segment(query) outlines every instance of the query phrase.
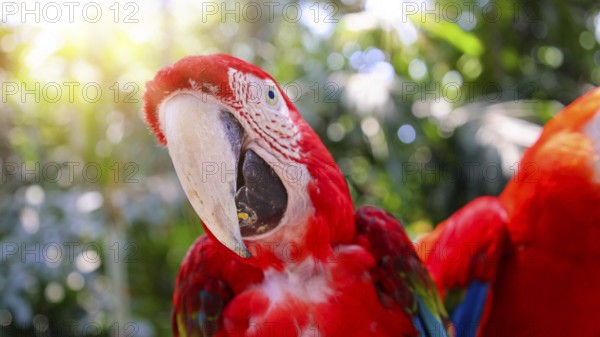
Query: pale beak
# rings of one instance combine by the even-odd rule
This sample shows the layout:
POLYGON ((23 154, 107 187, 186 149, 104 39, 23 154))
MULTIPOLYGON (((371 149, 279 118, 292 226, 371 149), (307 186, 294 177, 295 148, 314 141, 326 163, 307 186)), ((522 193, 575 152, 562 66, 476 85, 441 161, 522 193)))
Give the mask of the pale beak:
POLYGON ((235 199, 237 173, 243 134, 240 126, 230 113, 217 103, 188 93, 181 93, 170 98, 161 105, 159 113, 160 122, 167 140, 167 146, 180 182, 191 204, 203 222, 218 241, 243 258, 250 258, 251 254, 243 242, 240 230, 235 199))

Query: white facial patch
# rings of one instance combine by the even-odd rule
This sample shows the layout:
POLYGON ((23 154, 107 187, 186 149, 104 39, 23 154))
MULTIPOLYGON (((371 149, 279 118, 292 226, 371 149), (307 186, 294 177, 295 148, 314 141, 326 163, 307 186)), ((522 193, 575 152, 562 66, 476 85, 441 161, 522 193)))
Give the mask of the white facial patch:
POLYGON ((595 151, 594 156, 592 159, 595 171, 595 181, 600 183, 600 110, 598 110, 588 123, 584 126, 583 130, 586 135, 590 138, 593 144, 595 151))
POLYGON ((250 74, 246 74, 230 67, 228 72, 229 84, 234 96, 234 102, 230 103, 240 110, 236 112, 239 121, 244 127, 250 139, 267 143, 285 158, 290 159, 299 159, 300 155, 298 143, 301 137, 298 127, 292 119, 283 95, 273 81, 258 78, 250 74))

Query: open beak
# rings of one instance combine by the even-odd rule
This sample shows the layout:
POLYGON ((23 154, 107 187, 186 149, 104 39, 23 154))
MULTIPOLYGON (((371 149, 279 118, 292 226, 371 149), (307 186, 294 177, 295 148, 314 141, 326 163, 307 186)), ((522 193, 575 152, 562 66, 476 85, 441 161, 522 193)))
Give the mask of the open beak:
POLYGON ((221 106, 190 94, 182 93, 172 97, 164 102, 160 110, 160 122, 167 140, 169 153, 173 161, 176 172, 184 190, 194 209, 217 240, 244 259, 252 256, 242 240, 236 203, 236 182, 244 131, 231 114, 221 106))

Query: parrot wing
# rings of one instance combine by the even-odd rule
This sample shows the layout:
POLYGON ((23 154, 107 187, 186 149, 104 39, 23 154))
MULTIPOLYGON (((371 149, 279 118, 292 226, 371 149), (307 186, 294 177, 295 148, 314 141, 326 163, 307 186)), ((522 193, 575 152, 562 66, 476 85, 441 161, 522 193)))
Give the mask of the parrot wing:
POLYGON ((458 336, 475 336, 474 332, 485 319, 491 304, 491 287, 494 282, 507 237, 507 212, 496 197, 481 197, 473 201, 442 223, 430 234, 418 242, 417 250, 435 281, 449 311, 458 336))
POLYGON ((251 283, 259 283, 262 279, 263 275, 261 271, 240 262, 238 256, 206 235, 202 235, 192 246, 185 257, 177 278, 173 298, 172 327, 175 337, 203 337, 224 336, 223 325, 223 313, 225 308, 237 293, 251 283))
POLYGON ((376 284, 380 299, 384 306, 389 307, 398 306, 411 316, 414 326, 422 337, 438 336, 449 337, 455 335, 435 285, 426 268, 415 252, 413 244, 408 237, 399 221, 383 210, 370 206, 363 206, 357 210, 356 217, 358 243, 368 249, 376 260, 376 267, 371 272, 376 284))

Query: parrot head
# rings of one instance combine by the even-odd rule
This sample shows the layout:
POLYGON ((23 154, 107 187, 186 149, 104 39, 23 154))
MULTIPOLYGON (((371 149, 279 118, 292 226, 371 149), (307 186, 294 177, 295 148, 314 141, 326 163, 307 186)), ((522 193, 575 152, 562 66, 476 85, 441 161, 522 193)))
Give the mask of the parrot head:
POLYGON ((538 246, 534 248, 560 250, 563 255, 578 256, 592 253, 596 258, 600 257, 600 247, 597 243, 600 238, 600 206, 600 88, 593 90, 571 103, 546 124, 538 141, 527 150, 518 165, 516 173, 500 197, 507 208, 514 241, 538 246), (532 238, 539 238, 537 242, 532 243, 532 238))
POLYGON ((302 117, 274 79, 260 68, 229 55, 215 54, 206 56, 190 56, 160 70, 152 81, 147 83, 144 98, 145 119, 161 143, 167 147, 180 182, 192 206, 201 219, 209 235, 242 258, 264 260, 258 263, 276 264, 287 258, 298 260, 310 255, 323 257, 330 253, 331 243, 350 241, 353 235, 353 205, 343 176, 319 138, 302 117))

